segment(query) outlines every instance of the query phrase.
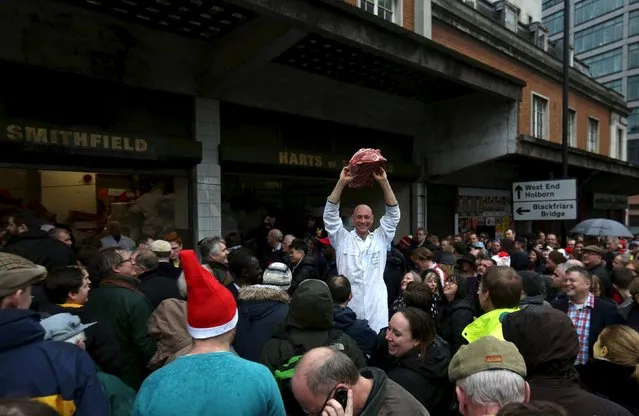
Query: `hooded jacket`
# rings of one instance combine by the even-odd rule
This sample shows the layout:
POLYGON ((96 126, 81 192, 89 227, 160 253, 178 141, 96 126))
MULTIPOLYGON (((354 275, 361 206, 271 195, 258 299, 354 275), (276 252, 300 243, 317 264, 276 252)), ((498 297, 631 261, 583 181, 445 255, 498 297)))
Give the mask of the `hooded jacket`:
POLYGON ((2 252, 18 255, 27 259, 50 270, 76 264, 75 254, 71 248, 62 242, 48 236, 47 232, 37 229, 33 230, 29 230, 12 238, 8 244, 2 248, 2 252))
POLYGON ((518 310, 518 308, 513 308, 511 309, 496 309, 485 313, 466 326, 462 333, 463 337, 470 343, 484 336, 493 336, 501 340, 505 339, 502 334, 502 322, 505 316, 518 310))
POLYGON ((319 271, 317 258, 313 257, 314 256, 305 255, 299 263, 291 268, 292 272, 292 279, 291 284, 288 290, 288 294, 292 296, 299 284, 306 280, 311 279, 320 279, 320 275, 319 271))
POLYGON ((238 296, 238 308, 239 314, 234 343, 234 348, 240 357, 253 361, 258 362, 263 347, 285 321, 289 310, 289 297, 286 292, 277 288, 259 285, 241 287, 238 296))
POLYGON ((514 343, 525 360, 527 371, 527 380, 530 386, 531 400, 547 400, 563 406, 569 416, 631 416, 630 412, 614 403, 580 388, 578 375, 573 365, 579 350, 579 342, 576 330, 569 317, 564 313, 555 309, 542 306, 530 305, 523 309, 505 316, 502 323, 504 339, 514 343))
POLYGON ((626 366, 606 360, 593 358, 589 360, 587 364, 583 366, 579 369, 581 384, 587 389, 593 393, 610 400, 625 407, 635 416, 639 416, 639 382, 633 375, 637 368, 630 366, 626 366))
MULTIPOLYGON (((423 360, 419 358, 417 350, 400 357, 393 357, 386 355, 381 361, 377 359, 377 365, 385 371, 388 377, 402 387, 420 402, 427 410, 435 415, 446 415, 454 405, 454 387, 448 377, 448 366, 452 357, 449 346, 443 338, 436 336, 432 343, 427 350, 426 356, 423 360)), ((384 339, 382 349, 388 350, 388 344, 384 339)))
POLYGON ((180 356, 187 354, 192 349, 192 338, 187 331, 186 306, 186 301, 178 299, 169 298, 161 302, 159 306, 154 310, 148 322, 148 334, 156 343, 156 350, 149 362, 147 367, 151 370, 155 370, 171 362, 180 356))
POLYGON ((460 299, 454 299, 453 302, 445 304, 441 310, 438 328, 438 333, 443 339, 447 341, 450 346, 451 353, 453 354, 458 350, 460 346, 468 343, 462 334, 463 330, 473 321, 474 315, 474 300, 468 297, 464 297, 460 299))
POLYGON ((56 410, 61 416, 92 416, 109 415, 109 406, 98 379, 93 361, 85 351, 72 344, 44 340, 45 330, 40 324, 40 316, 35 312, 27 310, 9 309, 0 309, 0 368, 0 397, 28 397, 47 404, 56 410))
POLYGON ((429 416, 429 413, 423 405, 414 397, 397 383, 388 377, 382 370, 375 368, 364 368, 360 370, 360 375, 365 378, 373 381, 373 386, 364 407, 359 416, 429 416))
MULTIPOLYGON (((318 347, 327 346, 326 342, 333 327, 333 301, 329 288, 325 282, 315 279, 310 279, 301 283, 291 298, 289 311, 284 325, 278 328, 287 334, 288 340, 277 336, 272 337, 264 346, 261 352, 260 362, 264 364, 273 372, 289 360, 295 353, 292 343, 303 347, 305 351, 318 347)), ((350 357, 358 368, 365 367, 365 360, 355 341, 347 334, 343 333, 330 343, 332 347, 350 357)))
POLYGON ((374 349, 377 337, 376 333, 371 329, 366 320, 357 319, 356 313, 349 308, 338 305, 334 305, 333 310, 334 324, 334 328, 341 330, 355 340, 359 348, 367 359, 370 359, 374 349))

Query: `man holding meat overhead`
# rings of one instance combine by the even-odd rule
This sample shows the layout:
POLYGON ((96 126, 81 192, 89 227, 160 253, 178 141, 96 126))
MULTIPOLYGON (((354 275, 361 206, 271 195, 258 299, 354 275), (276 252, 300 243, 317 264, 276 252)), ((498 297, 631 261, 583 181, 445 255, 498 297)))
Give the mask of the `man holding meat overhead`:
POLYGON ((348 278, 351 284, 353 297, 349 305, 359 319, 367 319, 371 328, 377 332, 388 325, 387 290, 383 279, 388 247, 392 242, 400 219, 400 210, 396 198, 387 178, 385 170, 379 164, 376 170, 353 169, 352 162, 342 170, 338 181, 326 204, 323 217, 326 230, 336 254, 337 271, 348 278), (343 226, 339 213, 339 202, 343 191, 346 186, 352 187, 353 182, 366 183, 366 180, 362 181, 362 175, 370 175, 382 188, 386 205, 385 214, 380 221, 380 226, 371 232, 374 218, 371 208, 366 205, 358 205, 354 210, 352 218, 354 229, 349 232, 343 226), (351 171, 357 171, 356 175, 351 171))

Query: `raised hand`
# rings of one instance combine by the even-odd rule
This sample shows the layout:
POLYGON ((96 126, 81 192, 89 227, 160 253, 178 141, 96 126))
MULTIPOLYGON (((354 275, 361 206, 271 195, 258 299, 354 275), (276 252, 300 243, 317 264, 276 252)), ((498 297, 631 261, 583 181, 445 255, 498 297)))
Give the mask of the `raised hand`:
POLYGON ((379 183, 385 182, 388 181, 387 175, 385 170, 382 168, 379 169, 379 170, 373 173, 373 176, 375 180, 379 183))

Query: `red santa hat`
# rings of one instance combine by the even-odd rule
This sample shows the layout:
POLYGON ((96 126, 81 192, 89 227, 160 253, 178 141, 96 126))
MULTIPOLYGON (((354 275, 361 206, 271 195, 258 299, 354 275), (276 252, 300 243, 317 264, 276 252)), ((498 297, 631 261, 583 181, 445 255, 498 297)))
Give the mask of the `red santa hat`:
POLYGON ((231 292, 223 286, 207 271, 201 266, 193 250, 181 250, 180 255, 180 261, 183 269, 187 287, 187 328, 190 335, 195 339, 205 339, 215 337, 231 331, 238 323, 238 312, 235 300, 231 292))

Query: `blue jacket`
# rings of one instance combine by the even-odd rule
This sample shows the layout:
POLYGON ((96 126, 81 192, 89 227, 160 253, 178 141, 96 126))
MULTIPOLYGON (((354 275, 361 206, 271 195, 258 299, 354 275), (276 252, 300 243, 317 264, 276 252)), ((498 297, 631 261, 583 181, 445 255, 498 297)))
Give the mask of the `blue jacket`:
POLYGON ((341 330, 355 340, 358 346, 368 361, 372 354, 376 343, 377 335, 370 327, 367 320, 358 319, 354 311, 347 307, 342 307, 338 305, 333 305, 334 324, 334 328, 341 330))
POLYGON ((12 309, 0 309, 0 373, 0 397, 28 397, 50 405, 62 416, 104 416, 109 415, 108 403, 96 374, 95 365, 87 353, 77 346, 67 343, 43 340, 45 332, 40 323, 40 316, 35 311, 12 309))

